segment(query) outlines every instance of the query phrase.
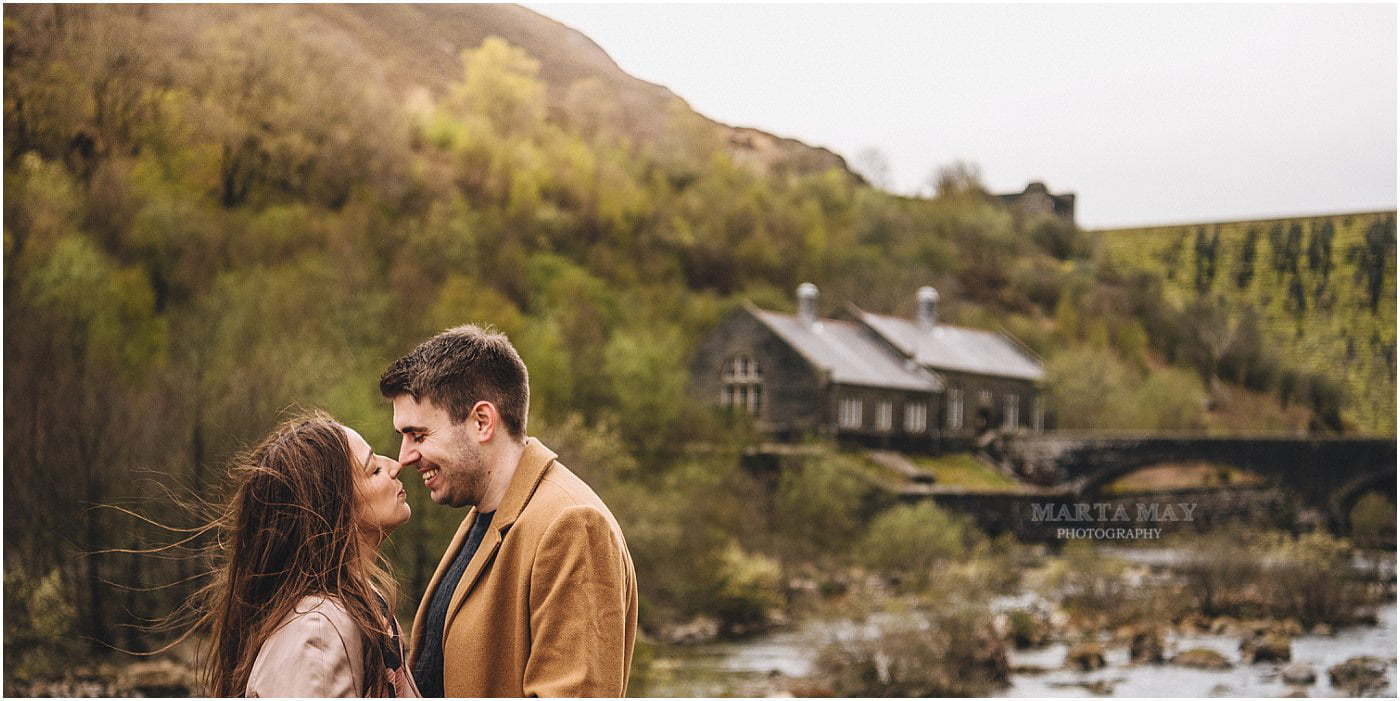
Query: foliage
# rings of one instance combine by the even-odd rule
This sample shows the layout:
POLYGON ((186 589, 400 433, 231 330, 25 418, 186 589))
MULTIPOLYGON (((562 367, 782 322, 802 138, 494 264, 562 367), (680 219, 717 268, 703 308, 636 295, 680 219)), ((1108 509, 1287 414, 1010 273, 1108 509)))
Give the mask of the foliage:
POLYGON ((1179 567, 1187 580, 1187 592, 1196 607, 1208 615, 1229 615, 1239 617, 1295 618, 1307 626, 1320 622, 1336 625, 1353 622, 1359 606, 1366 603, 1364 584, 1352 572, 1352 545, 1345 540, 1322 533, 1311 533, 1295 536, 1285 533, 1237 533, 1196 537, 1186 542, 1192 556, 1179 567))
POLYGON ((1225 376, 1252 388, 1274 390, 1285 404, 1301 397, 1318 413, 1318 427, 1389 434, 1395 431, 1395 214, 1384 212, 1221 224, 1212 228, 1165 227, 1098 232, 1100 262, 1126 275, 1140 273, 1159 282, 1166 307, 1155 313, 1159 321, 1150 331, 1153 345, 1169 355, 1183 349, 1208 383, 1225 376), (1215 278, 1215 270, 1230 272, 1227 285, 1215 278), (1185 274, 1184 266, 1193 266, 1194 276, 1185 274), (1182 246, 1189 236, 1196 246, 1182 246))
POLYGON ((872 487, 854 475, 861 468, 849 464, 856 458, 831 451, 805 461, 799 469, 785 469, 780 476, 772 515, 773 530, 781 542, 779 550, 784 559, 800 562, 820 561, 828 558, 841 559, 849 550, 861 533, 861 508, 872 487))
POLYGON ((828 675, 834 695, 862 697, 918 697, 985 696, 1005 687, 1010 677, 1004 649, 986 623, 991 619, 986 611, 974 606, 958 606, 900 616, 898 620, 882 626, 880 634, 873 638, 856 637, 835 640, 821 651, 816 665, 828 675))
POLYGON ((926 500, 917 504, 895 506, 878 515, 869 525, 859 547, 861 562, 877 571, 898 574, 916 587, 928 582, 940 564, 961 557, 982 538, 980 532, 963 516, 951 513, 926 500))
POLYGON ((1186 430, 1202 428, 1205 397, 1200 381, 1189 372, 1172 368, 1148 371, 1144 374, 1119 359, 1117 355, 1106 349, 1083 348, 1064 352, 1053 358, 1047 368, 1047 387, 1062 428, 1093 428, 1186 430))

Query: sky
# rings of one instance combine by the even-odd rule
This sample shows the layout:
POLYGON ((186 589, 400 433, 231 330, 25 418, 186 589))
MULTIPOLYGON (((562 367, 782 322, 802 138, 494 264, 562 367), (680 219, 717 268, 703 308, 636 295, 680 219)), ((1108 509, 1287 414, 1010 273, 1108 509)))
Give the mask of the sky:
POLYGON ((936 169, 961 160, 975 165, 992 192, 1020 192, 1029 181, 1042 180, 1054 193, 1076 192, 1079 225, 1096 228, 1376 210, 1396 208, 1397 31, 1395 5, 1049 5, 771 4, 604 5, 531 3, 526 6, 589 35, 629 74, 669 88, 702 114, 728 124, 753 127, 833 150, 861 171, 872 148, 888 163, 888 190, 924 194, 936 169))

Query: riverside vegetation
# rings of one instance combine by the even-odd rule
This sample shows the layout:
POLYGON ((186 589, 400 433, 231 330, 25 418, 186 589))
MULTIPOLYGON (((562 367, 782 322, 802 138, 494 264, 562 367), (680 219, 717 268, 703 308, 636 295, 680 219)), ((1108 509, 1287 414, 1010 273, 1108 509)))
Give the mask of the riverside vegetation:
MULTIPOLYGON (((531 426, 603 495, 624 526, 639 574, 644 635, 664 639, 704 616, 724 635, 772 626, 792 604, 788 584, 823 558, 869 553, 861 568, 908 586, 923 586, 933 557, 973 551, 1004 559, 1015 547, 979 537, 938 511, 898 508, 848 475, 839 452, 768 485, 738 468, 740 453, 756 439, 746 418, 716 412, 687 394, 686 359, 699 335, 743 298, 773 309, 791 308, 789 289, 810 279, 832 300, 907 315, 917 286, 937 285, 952 323, 1009 330, 1048 358, 1053 412, 1062 426, 1194 429, 1224 425, 1239 401, 1265 396, 1232 383, 1197 307, 1179 307, 1151 275, 1131 275, 1094 257, 1095 237, 1055 219, 1018 218, 989 201, 970 166, 946 167, 928 198, 893 197, 841 168, 757 167, 733 157, 716 126, 676 102, 653 139, 616 130, 615 110, 584 77, 559 101, 548 96, 538 60, 499 36, 462 53, 459 79, 445 90, 411 98, 377 76, 376 58, 280 7, 240 7, 229 20, 195 27, 165 21, 159 7, 33 6, 5 8, 5 692, 24 693, 40 681, 79 677, 166 640, 142 625, 174 608, 204 572, 191 542, 155 558, 117 554, 173 539, 107 506, 130 506, 167 525, 191 526, 191 514, 174 503, 221 499, 222 466, 295 404, 325 407, 382 449, 396 441, 373 381, 386 363, 423 337, 463 321, 489 322, 512 336, 532 372, 531 426)), ((434 507, 410 484, 415 517, 387 546, 403 587, 404 616, 423 590, 460 514, 434 507)), ((1350 429, 1347 400, 1298 365, 1284 404, 1264 397, 1245 412, 1262 428, 1350 429)), ((970 559, 998 577, 1017 574, 1016 560, 970 559)), ((1381 297, 1394 294, 1394 269, 1385 269, 1381 297)))

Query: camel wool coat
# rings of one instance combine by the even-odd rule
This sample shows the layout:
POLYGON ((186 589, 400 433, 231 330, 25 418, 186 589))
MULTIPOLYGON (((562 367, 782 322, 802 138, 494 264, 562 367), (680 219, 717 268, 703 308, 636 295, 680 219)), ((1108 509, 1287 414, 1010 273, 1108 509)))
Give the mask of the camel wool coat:
MULTIPOLYGON (((638 613, 635 571, 622 532, 612 514, 590 487, 555 459, 557 455, 530 437, 506 493, 450 600, 443 637, 444 691, 447 697, 624 696, 630 671, 638 613)), ((417 611, 411 635, 410 669, 421 647, 429 602, 466 538, 478 513, 474 507, 465 517, 440 562, 417 611)))

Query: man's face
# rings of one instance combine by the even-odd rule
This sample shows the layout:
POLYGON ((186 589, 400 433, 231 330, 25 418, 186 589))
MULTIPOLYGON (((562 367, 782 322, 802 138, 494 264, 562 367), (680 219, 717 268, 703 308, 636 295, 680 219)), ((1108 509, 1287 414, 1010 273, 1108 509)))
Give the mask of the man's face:
POLYGON ((484 495, 487 483, 487 468, 482 447, 473 439, 468 427, 469 421, 454 426, 447 412, 429 400, 419 401, 404 393, 393 400, 395 429, 402 435, 399 461, 404 468, 414 469, 420 474, 432 500, 437 504, 458 507, 477 505, 484 495))

